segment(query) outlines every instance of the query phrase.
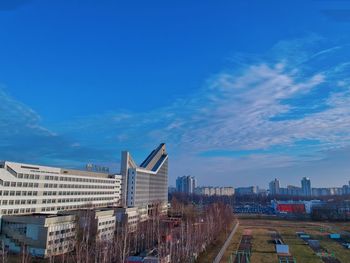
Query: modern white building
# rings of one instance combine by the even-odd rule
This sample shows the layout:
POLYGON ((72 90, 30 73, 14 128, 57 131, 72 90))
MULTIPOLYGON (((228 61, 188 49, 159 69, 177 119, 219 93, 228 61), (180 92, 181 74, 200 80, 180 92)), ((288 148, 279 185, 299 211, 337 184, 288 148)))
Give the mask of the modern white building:
POLYGON ((125 191, 123 191, 123 201, 125 207, 137 207, 140 218, 141 221, 147 219, 154 209, 160 209, 160 212, 166 212, 168 199, 168 153, 167 155, 165 144, 162 143, 150 153, 148 157, 139 165, 136 164, 129 152, 126 151, 122 152, 121 173, 123 177, 123 184, 125 191))
POLYGON ((85 208, 115 206, 120 204, 121 196, 121 187, 122 179, 120 175, 110 175, 103 173, 67 169, 11 162, 5 161, 0 164, 0 194, 1 198, 0 211, 0 219, 2 215, 19 215, 35 213, 47 213, 54 214, 60 211, 73 210, 85 208))
POLYGON ((122 152, 121 175, 116 174, 110 175, 107 169, 102 169, 98 172, 67 169, 61 168, 4 161, 0 163, 0 226, 1 238, 10 252, 19 253, 24 246, 33 255, 44 257, 66 253, 72 250, 76 241, 76 226, 80 230, 86 226, 90 235, 103 242, 112 240, 120 223, 127 223, 129 232, 137 230, 138 223, 148 219, 153 212, 166 212, 168 197, 168 157, 164 144, 160 144, 140 165, 136 165, 128 152, 122 152))

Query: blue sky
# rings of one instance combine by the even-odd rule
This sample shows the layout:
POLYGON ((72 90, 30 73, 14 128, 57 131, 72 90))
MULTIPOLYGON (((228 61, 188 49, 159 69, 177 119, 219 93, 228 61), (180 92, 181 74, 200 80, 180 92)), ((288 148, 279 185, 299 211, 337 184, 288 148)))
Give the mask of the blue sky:
POLYGON ((115 1, 83 1, 3 0, 0 6, 0 159, 82 168, 87 161, 119 168, 120 150, 129 149, 140 163, 148 152, 161 142, 167 142, 170 159, 170 184, 174 183, 176 176, 191 174, 197 177, 200 185, 259 185, 264 187, 275 177, 281 178, 282 184, 298 184, 302 176, 310 176, 315 186, 346 184, 350 179, 350 76, 350 1, 320 0, 304 1, 115 1))

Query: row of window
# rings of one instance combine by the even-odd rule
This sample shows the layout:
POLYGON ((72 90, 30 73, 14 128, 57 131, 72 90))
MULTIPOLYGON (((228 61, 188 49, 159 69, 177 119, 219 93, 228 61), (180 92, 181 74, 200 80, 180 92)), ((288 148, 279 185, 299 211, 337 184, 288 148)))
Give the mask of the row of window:
POLYGON ((0 180, 0 184, 6 187, 35 187, 35 188, 39 187, 39 184, 37 183, 20 182, 14 182, 4 181, 0 180))
POLYGON ((33 204, 37 204, 37 200, 33 199, 35 200, 27 199, 29 200, 2 200, 2 205, 17 205, 21 204, 22 205, 33 204))
POLYGON ((109 227, 107 228, 99 229, 98 232, 99 233, 108 231, 115 230, 115 227, 109 227))
POLYGON ((74 205, 69 206, 55 207, 45 207, 41 208, 42 213, 43 212, 48 211, 63 211, 68 210, 81 209, 89 207, 90 209, 91 205, 93 207, 103 207, 111 205, 113 205, 112 201, 107 203, 95 204, 90 205, 92 204, 74 205))
POLYGON ((9 215, 13 214, 17 214, 21 213, 19 214, 30 213, 35 213, 35 208, 25 208, 27 209, 22 208, 20 209, 3 209, 1 210, 1 214, 4 215, 8 214, 9 215))
POLYGON ((45 180, 67 181, 78 182, 96 183, 114 184, 114 181, 112 180, 94 179, 86 178, 67 177, 61 176, 45 176, 45 180))
MULTIPOLYGON (((43 194, 45 196, 51 196, 60 195, 58 196, 67 195, 109 195, 114 193, 112 192, 100 192, 82 191, 58 191, 60 192, 52 191, 44 191, 43 194)), ((119 192, 114 192, 117 194, 119 194, 119 192)))
POLYGON ((6 196, 37 196, 38 194, 38 192, 36 191, 0 191, 0 197, 1 195, 6 196))
POLYGON ((75 228, 69 229, 71 228, 66 228, 68 229, 64 229, 56 231, 51 231, 49 232, 49 236, 57 235, 62 234, 73 232, 75 231, 75 228))
MULTIPOLYGON (((66 210, 79 209, 89 207, 91 207, 91 204, 86 204, 82 205, 74 205, 70 206, 54 207, 44 207, 40 210, 43 212, 48 211, 62 211, 66 210)), ((26 213, 35 213, 37 209, 33 208, 22 208, 20 209, 2 209, 1 212, 2 215, 23 214, 26 213)), ((107 205, 104 203, 100 204, 95 204, 92 206, 97 207, 101 207, 107 205)), ((113 205, 112 201, 106 204, 109 205, 113 205)))
POLYGON ((32 174, 26 174, 18 173, 17 178, 22 179, 22 178, 25 179, 36 179, 36 180, 40 179, 40 175, 34 174, 36 175, 32 174))
POLYGON ((48 255, 59 252, 62 253, 63 250, 69 250, 67 249, 72 250, 74 247, 74 241, 69 241, 71 242, 67 245, 58 247, 58 248, 56 247, 52 249, 48 249, 47 252, 48 255))
POLYGON ((47 188, 78 188, 95 189, 114 189, 114 186, 98 185, 86 185, 78 184, 80 185, 72 184, 58 184, 60 185, 54 184, 44 184, 44 187, 47 188))
POLYGON ((115 220, 109 220, 111 221, 107 221, 101 222, 97 225, 102 226, 100 225, 114 224, 115 222, 115 220))
POLYGON ((112 200, 114 199, 113 195, 112 197, 98 197, 92 198, 94 197, 86 198, 82 198, 58 199, 43 199, 42 202, 43 204, 52 203, 56 203, 75 202, 98 201, 108 200, 112 200))
POLYGON ((50 245, 50 246, 54 244, 56 245, 60 243, 64 243, 63 242, 72 240, 72 237, 64 237, 66 238, 62 238, 48 241, 48 245, 50 245))
MULTIPOLYGON (((17 173, 12 169, 8 167, 8 171, 15 176, 20 179, 29 179, 38 180, 40 179, 60 181, 66 181, 79 182, 98 183, 113 184, 116 182, 113 180, 98 179, 86 178, 82 178, 60 176, 58 173, 56 176, 49 176, 47 175, 45 176, 37 174, 29 174, 17 173)), ((50 172, 41 171, 38 171, 36 172, 48 173, 50 172)), ((1 179, 0 182, 1 184, 1 179)))

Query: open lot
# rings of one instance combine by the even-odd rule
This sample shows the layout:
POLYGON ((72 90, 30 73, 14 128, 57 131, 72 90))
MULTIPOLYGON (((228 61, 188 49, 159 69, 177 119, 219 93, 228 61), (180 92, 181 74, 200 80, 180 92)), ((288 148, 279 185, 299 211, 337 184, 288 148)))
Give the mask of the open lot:
POLYGON ((255 219, 251 217, 247 218, 239 217, 240 226, 221 262, 224 263, 230 262, 230 255, 234 260, 234 253, 237 251, 243 231, 249 228, 252 232, 252 251, 250 259, 252 263, 256 263, 267 262, 271 263, 275 262, 278 263, 278 259, 271 234, 273 231, 277 231, 281 236, 285 244, 289 245, 290 254, 295 258, 297 263, 317 263, 324 262, 310 247, 307 243, 296 235, 296 232, 304 232, 310 235, 312 239, 320 240, 320 245, 328 252, 341 262, 346 263, 350 263, 350 250, 343 247, 340 242, 338 242, 329 238, 329 234, 342 231, 350 231, 350 227, 349 224, 341 223, 332 223, 296 221, 292 221, 273 219, 255 219))

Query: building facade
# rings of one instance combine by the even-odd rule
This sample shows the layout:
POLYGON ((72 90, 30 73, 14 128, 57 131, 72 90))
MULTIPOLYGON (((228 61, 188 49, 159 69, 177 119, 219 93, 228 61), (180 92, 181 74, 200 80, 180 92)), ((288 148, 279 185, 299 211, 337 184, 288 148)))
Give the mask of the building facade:
POLYGON ((280 182, 276 177, 274 180, 269 183, 269 191, 271 195, 279 195, 280 193, 280 182))
POLYGON ((0 164, 0 194, 1 198, 0 215, 15 215, 37 213, 48 213, 53 214, 59 211, 73 210, 85 208, 115 206, 120 204, 122 179, 120 175, 111 175, 100 173, 51 167, 10 162, 7 161, 0 164))
POLYGON ((302 195, 306 196, 310 196, 312 195, 311 180, 309 178, 305 177, 303 177, 301 181, 302 193, 302 195))
POLYGON ((160 144, 156 149, 152 151, 146 159, 140 165, 136 165, 129 152, 125 151, 122 154, 121 173, 123 177, 123 185, 125 190, 123 196, 123 200, 125 207, 137 207, 140 215, 140 219, 143 220, 147 218, 155 209, 159 209, 163 212, 166 212, 168 199, 168 153, 167 155, 165 144, 160 144))
POLYGON ((98 208, 96 209, 83 209, 71 211, 65 211, 58 213, 64 215, 75 215, 81 232, 90 237, 94 237, 96 242, 101 242, 114 240, 113 239, 116 228, 116 209, 112 208, 98 208))
POLYGON ((177 192, 183 192, 181 193, 191 194, 195 193, 196 185, 196 181, 195 177, 191 176, 181 176, 183 177, 178 177, 176 180, 176 188, 177 192))
POLYGON ((76 217, 73 215, 59 215, 37 214, 25 215, 20 216, 8 215, 3 216, 2 223, 2 229, 1 238, 3 241, 6 248, 13 253, 21 253, 22 247, 24 244, 28 252, 34 256, 43 257, 47 257, 61 254, 69 252, 73 250, 76 242, 76 217))
POLYGON ((126 223, 129 231, 136 231, 139 223, 149 218, 154 213, 166 213, 168 202, 168 155, 164 144, 160 144, 140 165, 136 165, 128 152, 122 152, 121 174, 110 174, 106 168, 96 172, 91 170, 85 171, 19 163, 5 161, 0 163, 0 233, 5 246, 11 252, 20 253, 24 246, 31 255, 42 257, 62 254, 73 250, 77 236, 88 231, 88 235, 96 238, 96 241, 109 241, 113 239, 118 227, 126 223))
POLYGON ((235 188, 235 194, 238 195, 254 195, 258 193, 258 187, 256 186, 250 186, 248 187, 241 187, 235 188))
POLYGON ((210 196, 216 195, 219 196, 230 196, 234 195, 235 192, 233 187, 197 187, 195 191, 196 194, 210 196))

